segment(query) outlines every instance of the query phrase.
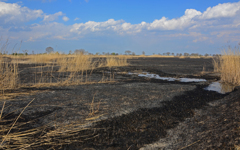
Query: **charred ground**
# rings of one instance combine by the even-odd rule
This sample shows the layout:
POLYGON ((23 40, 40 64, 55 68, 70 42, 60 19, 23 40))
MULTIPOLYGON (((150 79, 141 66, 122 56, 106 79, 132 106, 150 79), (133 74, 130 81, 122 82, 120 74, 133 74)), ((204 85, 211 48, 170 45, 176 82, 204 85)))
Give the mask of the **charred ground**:
MULTIPOLYGON (((238 127, 240 118, 239 91, 239 87, 229 94, 221 94, 211 91, 203 90, 210 82, 219 80, 219 76, 212 74, 213 68, 212 63, 212 59, 190 59, 168 58, 140 58, 129 60, 131 65, 125 67, 99 68, 92 71, 93 80, 97 80, 101 79, 103 73, 108 71, 115 72, 115 83, 107 83, 61 87, 22 88, 15 90, 9 90, 4 92, 9 93, 14 93, 18 92, 35 93, 29 96, 18 96, 7 103, 10 107, 4 111, 5 121, 0 123, 2 125, 11 124, 11 120, 18 115, 18 111, 12 112, 12 111, 26 106, 30 99, 37 97, 37 100, 33 103, 33 107, 28 108, 19 121, 19 124, 26 122, 20 126, 22 131, 39 127, 54 120, 58 123, 83 119, 89 114, 89 109, 86 104, 91 102, 94 94, 96 92, 95 99, 106 103, 100 103, 100 109, 96 115, 108 113, 103 118, 99 117, 97 122, 92 124, 90 128, 80 131, 73 136, 53 137, 51 142, 55 144, 44 146, 35 145, 28 149, 44 149, 48 148, 63 149, 166 149, 230 149, 240 144, 238 127), (139 77, 135 75, 117 74, 117 72, 131 72, 133 71, 144 71, 156 74, 165 77, 178 77, 203 78, 209 81, 202 83, 183 83, 176 81, 172 82, 139 77), (72 142, 63 144, 59 143, 59 139, 72 142), (40 102, 44 106, 36 109, 40 102), (214 106, 212 103, 218 103, 214 106)), ((24 71, 20 71, 20 75, 22 82, 31 82, 34 78, 34 65, 18 64, 24 71), (33 78, 26 80, 28 76, 33 78)), ((54 126, 49 126, 43 130, 45 131, 32 136, 35 137, 30 142, 51 130, 54 130, 54 126)), ((56 65, 55 73, 58 74, 56 65)), ((17 132, 16 128, 11 132, 17 132)), ((104 73, 107 78, 109 74, 104 73)))

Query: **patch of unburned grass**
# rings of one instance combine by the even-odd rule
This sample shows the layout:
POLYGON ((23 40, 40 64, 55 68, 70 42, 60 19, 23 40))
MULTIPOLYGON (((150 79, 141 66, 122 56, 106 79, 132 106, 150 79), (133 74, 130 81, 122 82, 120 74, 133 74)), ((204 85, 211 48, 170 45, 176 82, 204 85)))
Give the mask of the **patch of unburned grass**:
POLYGON ((127 66, 128 65, 127 60, 127 58, 122 56, 123 57, 110 57, 106 58, 106 65, 107 67, 120 66, 127 66))
POLYGON ((6 89, 12 89, 18 86, 18 64, 16 63, 12 63, 6 62, 4 61, 4 57, 0 56, 0 90, 2 90, 2 91, 6 89))
POLYGON ((94 69, 93 66, 94 68, 92 61, 92 57, 91 57, 88 55, 77 55, 74 57, 65 57, 59 58, 57 59, 57 63, 60 67, 60 72, 68 71, 69 72, 74 71, 72 72, 77 71, 77 72, 80 71, 90 70, 94 69))
MULTIPOLYGON (((123 55, 115 56, 106 56, 104 59, 104 56, 98 57, 97 56, 80 54, 78 55, 70 55, 48 54, 43 54, 45 55, 26 56, 27 59, 29 59, 36 64, 40 64, 42 65, 35 69, 35 76, 41 74, 39 75, 41 76, 37 78, 35 77, 35 84, 34 86, 60 86, 69 85, 84 84, 88 84, 86 83, 92 84, 91 77, 93 70, 97 68, 104 67, 109 67, 124 66, 128 65, 127 60, 130 56, 121 56, 123 55), (53 68, 57 68, 55 67, 59 68, 58 71, 53 74, 54 70, 53 68)), ((104 82, 112 81, 113 76, 110 75, 110 78, 106 78, 106 80, 104 80, 104 76, 99 82, 103 83, 104 82)))
POLYGON ((3 54, 7 53, 7 49, 9 42, 8 44, 8 40, 4 43, 1 42, 1 39, 0 41, 0 90, 2 90, 4 94, 4 91, 5 89, 14 88, 17 86, 18 76, 18 64, 16 63, 10 63, 11 60, 3 54))
POLYGON ((214 72, 220 72, 220 63, 221 57, 219 56, 215 56, 214 58, 213 56, 213 60, 214 72))
POLYGON ((50 63, 61 57, 63 57, 62 55, 56 54, 39 54, 35 55, 31 55, 27 56, 24 57, 30 59, 31 62, 36 63, 50 63))
MULTIPOLYGON (((102 67, 109 67, 124 66, 128 65, 127 60, 131 56, 114 56, 98 57, 91 55, 71 55, 49 54, 40 54, 38 55, 23 55, 19 56, 7 55, 0 55, 0 90, 7 89, 12 89, 18 86, 21 87, 32 86, 30 87, 57 86, 71 85, 82 84, 88 84, 86 83, 92 84, 91 75, 94 69, 102 67), (21 83, 19 79, 18 66, 21 62, 25 64, 28 63, 35 64, 33 67, 35 71, 31 72, 34 76, 34 80, 27 83, 21 83), (56 74, 56 69, 59 71, 56 74)), ((112 82, 111 75, 109 79, 104 77, 99 81, 94 81, 97 82, 102 82, 100 83, 108 82, 108 80, 112 82)), ((25 76, 28 78, 28 75, 25 76)))
POLYGON ((214 67, 214 71, 222 73, 221 74, 221 80, 224 82, 235 85, 240 85, 240 53, 239 49, 232 50, 230 47, 226 52, 224 49, 222 56, 216 57, 214 58, 213 63, 214 67))

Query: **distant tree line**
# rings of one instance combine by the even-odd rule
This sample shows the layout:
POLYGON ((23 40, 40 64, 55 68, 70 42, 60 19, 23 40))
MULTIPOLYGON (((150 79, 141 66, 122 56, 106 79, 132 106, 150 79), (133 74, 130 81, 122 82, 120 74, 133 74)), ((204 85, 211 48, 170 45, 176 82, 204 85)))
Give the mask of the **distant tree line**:
MULTIPOLYGON (((207 53, 203 55, 198 53, 193 53, 189 54, 191 53, 186 53, 186 52, 182 54, 183 53, 179 53, 173 54, 175 53, 165 52, 167 53, 163 53, 162 55, 169 56, 211 56, 211 54, 207 54, 207 53)), ((160 52, 159 55, 161 55, 160 52)), ((215 53, 215 55, 216 55, 216 54, 215 53)))
MULTIPOLYGON (((166 52, 161 54, 159 52, 158 55, 171 56, 187 56, 185 57, 192 56, 207 56, 205 57, 210 56, 221 56, 220 54, 216 54, 210 55, 212 54, 207 54, 207 53, 203 55, 198 53, 186 53, 188 52, 182 53, 175 53, 177 54, 170 52, 166 52)), ((93 53, 90 53, 84 49, 77 49, 72 52, 72 50, 70 50, 68 54, 83 55, 94 55, 93 53)), ((47 46, 46 51, 47 54, 54 53, 54 49, 52 47, 48 47, 47 46)), ((102 55, 119 55, 118 53, 114 52, 108 53, 110 52, 102 52, 102 55)), ((126 50, 125 53, 125 55, 132 55, 132 56, 136 55, 135 52, 129 51, 131 50, 126 50)), ((101 55, 101 53, 97 52, 94 54, 97 55, 101 55)), ((145 53, 146 52, 142 51, 142 55, 145 55, 145 53)), ((24 53, 24 54, 28 54, 26 53, 28 52, 24 53)), ((152 54, 155 55, 155 53, 152 54)), ((15 56, 15 53, 14 54, 15 56)))

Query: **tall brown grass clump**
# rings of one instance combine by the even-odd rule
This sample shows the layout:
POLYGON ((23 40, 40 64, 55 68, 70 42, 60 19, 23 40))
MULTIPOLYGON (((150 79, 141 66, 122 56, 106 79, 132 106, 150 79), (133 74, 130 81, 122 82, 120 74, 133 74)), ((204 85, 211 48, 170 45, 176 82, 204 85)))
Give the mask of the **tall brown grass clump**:
POLYGON ((214 72, 220 72, 220 64, 221 56, 214 56, 213 59, 214 72))
POLYGON ((5 44, 1 44, 0 42, 1 49, 0 50, 0 90, 3 91, 6 89, 12 89, 16 87, 17 87, 18 79, 18 64, 17 62, 13 63, 11 62, 11 58, 7 57, 7 55, 3 55, 7 52, 6 50, 7 44, 8 46, 8 40, 5 44))
POLYGON ((239 49, 232 50, 230 47, 226 52, 224 49, 222 56, 221 56, 214 58, 213 64, 214 66, 214 70, 220 72, 221 74, 221 79, 223 82, 235 85, 240 85, 240 53, 239 49))
POLYGON ((60 81, 64 84, 70 84, 74 83, 76 84, 83 83, 84 80, 86 84, 88 81, 88 72, 89 70, 94 71, 92 70, 96 67, 96 63, 92 61, 92 56, 80 54, 81 55, 73 55, 70 57, 66 57, 58 58, 57 61, 58 66, 60 66, 59 72, 65 73, 68 72, 70 73, 67 79, 60 81), (84 75, 85 73, 85 77, 84 75))
POLYGON ((16 87, 17 87, 18 77, 18 65, 14 63, 14 64, 7 63, 5 62, 1 62, 0 67, 0 90, 8 89, 12 89, 16 87))
POLYGON ((123 56, 122 57, 118 56, 120 57, 110 57, 106 58, 106 65, 107 67, 120 66, 127 66, 128 65, 127 60, 127 58, 123 56))
POLYGON ((49 63, 56 60, 57 59, 61 57, 61 55, 57 54, 36 54, 38 55, 33 55, 25 56, 25 57, 30 59, 32 62, 37 63, 49 63))
POLYGON ((75 71, 79 72, 77 71, 83 71, 93 69, 94 65, 93 67, 92 61, 92 57, 88 55, 77 55, 74 57, 75 56, 71 57, 64 57, 57 59, 57 63, 60 67, 60 70, 59 71, 68 71, 70 72, 75 71))

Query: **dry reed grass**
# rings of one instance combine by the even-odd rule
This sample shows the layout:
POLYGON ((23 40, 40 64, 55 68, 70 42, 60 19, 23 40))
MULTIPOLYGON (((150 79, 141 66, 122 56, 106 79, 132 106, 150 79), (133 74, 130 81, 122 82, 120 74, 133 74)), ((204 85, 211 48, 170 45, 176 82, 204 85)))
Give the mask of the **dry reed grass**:
MULTIPOLYGON (((10 132, 13 128, 16 123, 25 109, 31 104, 34 99, 30 101, 27 105, 27 106, 24 107, 24 108, 18 116, 8 131, 6 135, 2 137, 2 142, 1 140, 0 146, 0 148, 8 137, 9 139, 9 134, 10 132)), ((4 104, 1 112, 2 115, 2 113, 4 108, 4 104)), ((5 102, 4 103, 5 105, 5 102)))
POLYGON ((128 65, 127 60, 127 58, 125 57, 110 57, 106 58, 106 65, 107 67, 120 66, 127 66, 128 65))
POLYGON ((60 71, 78 71, 92 69, 95 67, 102 67, 107 66, 105 67, 118 66, 124 66, 128 65, 127 63, 127 59, 130 59, 134 57, 132 56, 124 55, 110 56, 106 56, 108 55, 102 56, 83 55, 69 55, 51 54, 43 54, 39 55, 35 55, 23 56, 26 58, 31 60, 32 62, 37 63, 43 63, 57 62, 57 64, 61 67, 60 71), (100 60, 98 60, 95 62, 92 61, 94 57, 95 58, 103 58, 101 57, 106 58, 106 62, 96 62, 100 60), (95 65, 98 64, 97 66, 95 65))
POLYGON ((8 58, 6 54, 8 49, 8 44, 9 46, 8 38, 5 43, 2 43, 0 39, 0 91, 1 89, 4 96, 4 90, 8 89, 12 89, 17 87, 18 85, 18 78, 19 80, 18 71, 18 62, 11 63, 11 59, 8 58))
MULTIPOLYGON (((11 89, 16 88, 18 84, 18 64, 12 64, 4 62, 1 62, 0 64, 0 90, 11 89)), ((0 60, 1 61, 1 57, 0 60)))
MULTIPOLYGON (((42 55, 38 55, 22 56, 21 59, 30 60, 30 63, 40 64, 42 65, 35 69, 35 74, 41 74, 41 77, 37 80, 36 78, 35 81, 35 85, 31 85, 35 87, 50 86, 60 86, 69 85, 84 84, 88 84, 86 83, 92 84, 91 79, 91 75, 94 69, 102 67, 124 66, 128 65, 126 60, 130 57, 122 56, 116 56, 112 57, 106 56, 105 58, 107 59, 99 59, 104 57, 103 56, 99 57, 98 57, 91 55, 87 55, 79 54, 81 55, 48 54, 44 54, 42 55), (59 73, 59 77, 55 76, 52 74, 53 70, 57 65, 60 69, 58 71, 59 73), (55 82, 52 82, 52 81, 54 77, 55 82)), ((108 81, 102 79, 100 82, 102 83, 108 81)), ((111 78, 110 76, 110 81, 112 82, 111 78)))
POLYGON ((94 64, 92 62, 92 57, 88 55, 77 55, 74 57, 65 57, 59 58, 57 59, 57 63, 60 67, 60 70, 58 71, 62 72, 66 71, 71 72, 76 72, 81 71, 90 70, 94 69, 94 64))
POLYGON ((21 116, 24 110, 31 104, 34 99, 29 102, 22 110, 20 114, 18 115, 16 119, 10 119, 6 120, 2 116, 5 104, 5 101, 2 107, 0 119, 1 122, 12 122, 14 123, 0 125, 0 149, 25 149, 30 148, 32 149, 44 146, 52 147, 54 150, 54 147, 58 147, 63 145, 70 144, 73 142, 81 142, 81 139, 86 140, 94 137, 99 135, 91 134, 87 134, 83 135, 79 134, 82 130, 86 130, 88 126, 92 123, 97 121, 96 119, 100 117, 105 114, 96 115, 94 114, 98 112, 100 101, 96 110, 94 102, 94 96, 91 104, 89 116, 88 116, 83 120, 86 120, 85 123, 81 121, 77 122, 70 123, 65 125, 55 125, 54 129, 50 126, 55 122, 53 121, 42 126, 37 127, 28 129, 23 129, 22 126, 29 124, 35 121, 35 120, 30 121, 26 122, 17 122, 21 116), (15 130, 12 132, 10 131, 15 130))
POLYGON ((214 71, 222 73, 221 74, 221 79, 223 82, 235 85, 240 85, 240 53, 239 48, 234 50, 233 51, 230 47, 227 51, 225 50, 221 53, 223 53, 222 56, 216 57, 214 58, 213 63, 214 67, 214 71))
POLYGON ((214 72, 220 72, 220 63, 221 57, 219 56, 215 56, 214 58, 213 56, 213 60, 214 72))
MULTIPOLYGON (((87 80, 88 76, 89 76, 88 72, 98 67, 102 67, 123 66, 127 65, 127 57, 118 56, 113 58, 106 58, 104 62, 99 60, 93 61, 94 56, 86 55, 71 55, 45 54, 40 55, 17 56, 5 55, 0 55, 0 88, 3 92, 2 96, 4 97, 4 90, 8 89, 12 89, 18 86, 20 83, 18 81, 18 60, 21 60, 21 64, 26 60, 27 63, 34 63, 36 64, 41 63, 41 66, 35 69, 41 74, 39 82, 35 82, 35 86, 56 86, 68 84, 89 84, 93 83, 87 80), (64 73, 68 72, 68 76, 64 79, 58 78, 57 82, 53 83, 46 77, 44 77, 44 73, 51 77, 53 77, 52 71, 54 66, 58 65, 60 67, 59 71, 64 73), (10 58, 15 61, 7 62, 5 58, 10 58), (84 82, 83 80, 83 73, 86 73, 84 82), (45 71, 44 68, 48 68, 45 71)), ((79 131, 84 130, 81 126, 86 126, 86 124, 82 124, 76 123, 60 126, 53 130, 48 131, 44 130, 50 127, 48 124, 43 126, 26 130, 22 130, 22 125, 30 123, 34 121, 28 121, 27 123, 21 122, 17 122, 22 113, 28 106, 32 101, 27 105, 16 119, 4 120, 6 118, 2 117, 6 101, 4 101, 1 112, 0 117, 0 122, 14 122, 11 124, 6 124, 0 125, 0 144, 0 149, 23 149, 32 148, 44 145, 53 145, 55 146, 64 144, 68 144, 75 141, 73 140, 68 140, 68 137, 74 136, 79 137, 83 136, 84 139, 91 138, 96 135, 79 135, 79 131), (36 135, 40 135, 37 138, 36 135)), ((98 111, 100 102, 100 100, 97 108, 95 110, 94 97, 90 109, 90 118, 86 118, 84 119, 93 122, 102 115, 94 116, 98 111)), ((101 82, 104 82, 102 78, 101 82)), ((25 86, 23 85, 19 85, 20 86, 25 86)), ((5 52, 5 48, 3 51, 5 52)))
MULTIPOLYGON (((116 56, 111 57, 106 55, 105 59, 99 59, 103 57, 98 57, 90 55, 71 55, 49 54, 42 54, 40 55, 15 56, 9 55, 4 55, 6 56, 0 55, 0 90, 7 89, 12 89, 18 86, 20 87, 25 86, 39 87, 52 86, 77 85, 75 84, 88 84, 86 83, 92 84, 91 79, 91 75, 94 69, 102 67, 124 66, 128 65, 127 60, 131 56, 120 56, 122 55, 116 56), (31 63, 38 64, 38 66, 35 65, 35 79, 34 83, 28 84, 29 85, 21 84, 18 78, 18 66, 19 62, 22 63, 31 63), (53 75, 53 68, 59 67, 60 69, 58 70, 59 76, 53 75), (6 62, 7 58, 9 58, 11 62, 6 62), (37 77, 37 73, 41 75, 37 77)), ((101 83, 108 82, 108 79, 111 83, 112 81, 111 77, 104 80, 104 76, 100 82, 101 83)))
MULTIPOLYGON (((67 84, 78 83, 76 84, 88 83, 90 80, 89 79, 91 75, 93 70, 97 68, 104 67, 123 66, 129 65, 127 63, 127 58, 119 56, 117 57, 107 57, 105 61, 101 60, 96 57, 88 55, 74 55, 74 57, 64 57, 57 59, 57 63, 60 67, 59 72, 71 72, 68 78, 68 79, 61 83, 67 84), (90 73, 90 74, 87 73, 91 72, 90 73)), ((110 80, 111 82, 111 78, 110 76, 110 80)), ((100 81, 103 82, 103 80, 100 81)))
POLYGON ((156 55, 143 56, 146 57, 153 57, 166 58, 173 58, 176 57, 171 55, 169 56, 163 55, 159 55, 155 54, 156 55))
POLYGON ((4 94, 4 90, 8 89, 12 89, 17 87, 18 85, 18 64, 17 62, 13 63, 9 62, 9 61, 5 55, 0 55, 0 90, 2 90, 4 94))
POLYGON ((33 55, 23 56, 26 58, 31 60, 31 62, 36 63, 50 63, 55 61, 55 60, 60 58, 64 56, 57 54, 36 54, 38 55, 33 55))
MULTIPOLYGON (((36 64, 40 63, 42 64, 35 69, 39 71, 35 73, 42 74, 38 82, 35 82, 34 86, 58 86, 72 84, 89 84, 93 83, 86 78, 92 74, 88 72, 96 68, 100 67, 104 67, 123 66, 128 65, 127 62, 128 57, 123 56, 107 57, 101 61, 98 59, 93 60, 94 56, 84 55, 61 55, 52 54, 48 55, 41 55, 21 56, 20 60, 29 60, 36 64), (58 66, 60 68, 58 72, 63 74, 64 77, 59 77, 55 83, 48 81, 52 81, 43 76, 48 72, 47 76, 53 77, 52 71, 54 66, 58 66)), ((1 143, 0 148, 7 149, 24 149, 38 147, 43 145, 48 146, 56 146, 71 143, 75 141, 73 139, 69 140, 69 138, 73 136, 78 137, 85 139, 91 138, 98 135, 79 135, 79 131, 87 129, 82 127, 87 125, 85 124, 80 124, 76 122, 67 125, 63 125, 57 126, 54 130, 50 130, 46 131, 50 126, 48 124, 43 126, 26 130, 22 130, 21 126, 27 123, 20 122, 16 122, 22 113, 31 102, 25 107, 18 117, 14 120, 4 120, 3 121, 4 117, 2 117, 4 108, 6 102, 4 102, 1 112, 0 117, 0 121, 14 122, 12 124, 0 125, 0 134, 1 143), (36 135, 41 135, 37 137, 36 135), (14 130, 14 132, 10 131, 14 130)), ((8 88, 15 88, 18 80, 18 61, 6 63, 3 57, 0 56, 0 62, 1 60, 0 69, 0 74, 1 88, 7 89, 8 88)), ((95 116, 99 109, 100 100, 96 108, 94 101, 94 96, 92 102, 90 106, 90 111, 89 115, 85 120, 92 122, 99 118, 102 114, 95 116)), ((17 61, 18 56, 9 56, 17 61)), ((100 82, 102 83, 107 81, 102 79, 100 82)), ((32 121, 27 122, 31 123, 32 121)), ((110 78, 110 82, 112 82, 110 78)))

